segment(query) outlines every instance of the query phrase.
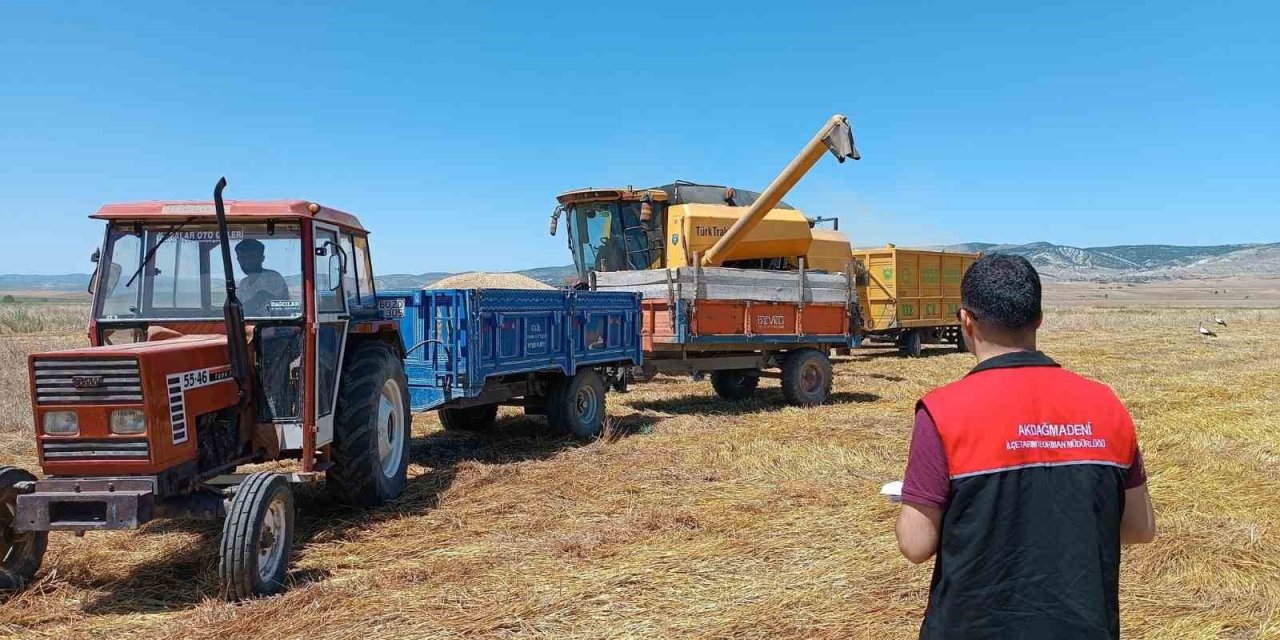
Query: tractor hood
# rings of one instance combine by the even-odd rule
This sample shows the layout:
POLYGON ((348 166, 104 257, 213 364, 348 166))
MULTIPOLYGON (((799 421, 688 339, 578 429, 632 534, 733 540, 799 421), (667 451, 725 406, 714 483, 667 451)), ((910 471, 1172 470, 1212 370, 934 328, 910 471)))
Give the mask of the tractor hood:
POLYGON ((231 375, 225 335, 197 334, 147 342, 71 349, 30 355, 29 364, 34 418, 42 467, 47 475, 154 474, 197 457, 193 425, 198 416, 237 405, 239 390, 231 375), (143 431, 120 432, 112 423, 112 414, 124 410, 142 411, 146 417, 143 431), (50 432, 45 415, 53 413, 68 418, 74 414, 75 429, 50 432))

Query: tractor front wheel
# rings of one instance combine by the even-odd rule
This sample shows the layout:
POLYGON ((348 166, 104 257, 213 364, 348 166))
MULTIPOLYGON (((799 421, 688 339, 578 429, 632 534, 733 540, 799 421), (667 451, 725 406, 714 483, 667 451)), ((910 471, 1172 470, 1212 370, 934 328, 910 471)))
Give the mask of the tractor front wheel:
POLYGON ((47 546, 47 532, 25 531, 15 531, 16 501, 19 492, 15 485, 21 482, 33 482, 36 478, 24 469, 0 465, 0 557, 0 591, 12 591, 20 589, 29 583, 39 569, 47 546))
POLYGON ((276 593, 284 586, 291 548, 294 519, 293 493, 283 473, 257 472, 248 476, 237 488, 224 524, 220 550, 219 572, 221 592, 226 599, 234 601, 276 593))
POLYGON ((379 506, 400 495, 407 483, 408 447, 411 420, 409 412, 408 387, 402 362, 392 348, 380 341, 354 345, 344 363, 335 414, 332 465, 326 474, 326 484, 331 494, 342 503, 357 506, 379 506))

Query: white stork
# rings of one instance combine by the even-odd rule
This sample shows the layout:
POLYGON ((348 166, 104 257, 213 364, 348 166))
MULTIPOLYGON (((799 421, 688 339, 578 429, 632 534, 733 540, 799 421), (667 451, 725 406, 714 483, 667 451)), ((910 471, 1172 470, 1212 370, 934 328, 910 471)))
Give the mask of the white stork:
POLYGON ((1199 333, 1206 339, 1217 337, 1216 333, 1208 329, 1204 326, 1202 321, 1199 326, 1199 333))
POLYGON ((1227 322, 1219 316, 1215 315, 1214 318, 1214 322, 1218 325, 1223 327, 1227 327, 1227 322))

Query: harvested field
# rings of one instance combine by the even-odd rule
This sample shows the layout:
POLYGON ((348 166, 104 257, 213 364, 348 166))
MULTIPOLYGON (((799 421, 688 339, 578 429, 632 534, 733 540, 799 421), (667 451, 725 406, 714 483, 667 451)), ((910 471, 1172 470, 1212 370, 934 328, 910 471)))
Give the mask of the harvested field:
POLYGON ((467 272, 446 277, 423 288, 448 289, 490 288, 505 289, 552 289, 555 288, 522 274, 513 273, 467 272))
MULTIPOLYGON (((433 414, 416 417, 409 492, 392 507, 367 513, 338 508, 313 488, 302 495, 291 588, 284 595, 234 606, 216 600, 216 523, 192 521, 157 522, 136 533, 54 535, 39 582, 0 606, 0 634, 59 639, 127 634, 131 638, 460 638, 464 637, 631 638, 914 638, 928 585, 930 565, 911 567, 897 552, 891 525, 897 511, 876 494, 881 483, 902 476, 913 402, 925 390, 964 374, 972 358, 941 347, 911 361, 884 350, 864 350, 839 360, 833 404, 807 411, 783 406, 776 381, 765 380, 758 399, 735 404, 715 400, 708 383, 666 378, 611 397, 612 437, 586 446, 550 436, 540 422, 506 409, 497 434, 445 435, 433 414)), ((1042 347, 1066 365, 1112 384, 1137 417, 1160 528, 1155 544, 1126 550, 1122 570, 1123 630, 1131 638, 1280 638, 1280 387, 1280 310, 1233 310, 1219 339, 1204 342, 1194 330, 1213 310, 1059 309, 1049 313, 1042 347)), ((79 344, 79 330, 73 335, 0 336, 0 462, 32 466, 24 366, 26 351, 79 344)))

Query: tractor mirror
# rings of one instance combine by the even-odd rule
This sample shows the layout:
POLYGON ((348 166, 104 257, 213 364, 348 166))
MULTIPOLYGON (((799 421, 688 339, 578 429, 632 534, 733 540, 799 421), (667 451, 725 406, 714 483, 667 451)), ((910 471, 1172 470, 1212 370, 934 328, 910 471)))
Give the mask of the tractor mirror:
POLYGON ((90 261, 95 264, 94 270, 90 277, 87 287, 87 292, 91 295, 95 293, 96 285, 101 266, 97 266, 100 259, 100 249, 95 249, 90 257, 90 261))
POLYGON ((343 276, 346 272, 346 260, 345 251, 338 245, 330 241, 325 241, 325 249, 332 248, 332 251, 328 251, 328 274, 330 285, 330 290, 335 291, 341 287, 343 276))

